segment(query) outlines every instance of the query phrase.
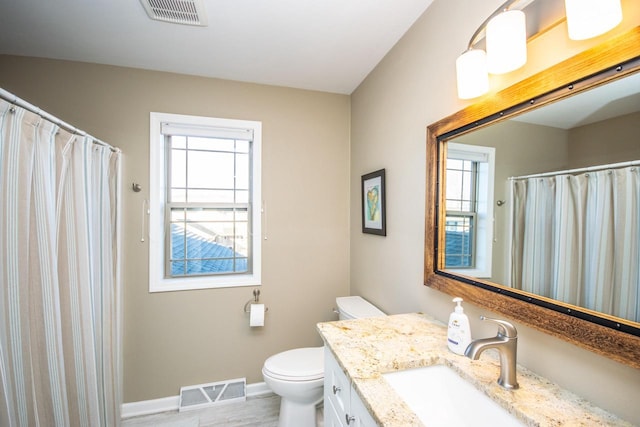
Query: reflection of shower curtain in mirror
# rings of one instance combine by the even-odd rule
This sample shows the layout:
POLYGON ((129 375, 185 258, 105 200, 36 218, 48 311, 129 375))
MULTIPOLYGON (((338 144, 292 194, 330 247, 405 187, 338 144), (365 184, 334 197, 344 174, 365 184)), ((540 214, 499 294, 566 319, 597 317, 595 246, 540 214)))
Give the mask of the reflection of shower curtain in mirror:
POLYGON ((635 321, 640 321, 640 167, 633 166, 624 168, 593 171, 576 175, 563 174, 511 180, 512 224, 510 279, 512 287, 564 302, 635 321))

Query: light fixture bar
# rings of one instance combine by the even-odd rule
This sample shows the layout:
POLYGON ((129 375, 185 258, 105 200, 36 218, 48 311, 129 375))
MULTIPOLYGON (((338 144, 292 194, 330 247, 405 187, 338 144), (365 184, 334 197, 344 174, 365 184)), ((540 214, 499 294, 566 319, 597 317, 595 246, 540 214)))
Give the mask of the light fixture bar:
POLYGON ((471 37, 467 48, 472 49, 485 35, 485 31, 488 24, 492 19, 501 13, 512 8, 516 4, 520 3, 519 8, 521 10, 528 6, 536 0, 509 0, 504 3, 491 14, 478 28, 471 37))

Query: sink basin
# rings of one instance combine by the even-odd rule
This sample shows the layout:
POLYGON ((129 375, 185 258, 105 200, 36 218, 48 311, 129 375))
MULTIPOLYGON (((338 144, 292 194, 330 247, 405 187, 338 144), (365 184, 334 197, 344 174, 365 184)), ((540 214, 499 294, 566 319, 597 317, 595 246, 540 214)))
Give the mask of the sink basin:
POLYGON ((427 367, 387 373, 382 376, 414 412, 423 423, 428 426, 445 426, 452 427, 475 426, 498 426, 505 427, 526 425, 514 416, 457 374, 450 368, 444 365, 435 365, 427 367))

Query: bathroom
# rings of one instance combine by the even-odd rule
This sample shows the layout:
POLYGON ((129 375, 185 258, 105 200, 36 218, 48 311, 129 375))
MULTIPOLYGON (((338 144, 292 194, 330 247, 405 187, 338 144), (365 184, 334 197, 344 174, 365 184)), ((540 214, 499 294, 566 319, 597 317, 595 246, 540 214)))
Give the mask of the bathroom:
MULTIPOLYGON (((177 74, 76 61, 64 61, 21 56, 19 52, 0 56, 0 86, 123 150, 123 403, 128 404, 175 397, 182 386, 246 377, 248 385, 262 382, 261 366, 270 355, 292 348, 322 345, 315 324, 338 319, 333 311, 336 296, 361 295, 387 313, 423 312, 445 322, 452 308, 450 296, 423 285, 424 264, 425 160, 426 127, 472 103, 456 98, 454 61, 465 48, 474 29, 503 2, 499 0, 434 0, 403 37, 351 94, 306 90, 177 74), (164 112, 262 121, 263 131, 262 176, 263 220, 261 301, 268 307, 263 328, 250 328, 242 306, 252 297, 252 287, 149 293, 149 241, 142 242, 144 201, 149 198, 149 112, 164 112), (387 232, 385 237, 361 233, 360 191, 361 175, 382 168, 386 169, 387 232), (141 192, 130 191, 131 182, 140 184, 141 192)), ((519 338, 519 363, 636 425, 640 425, 640 371, 517 323, 519 338)), ((496 87, 506 87, 606 39, 640 25, 640 5, 634 0, 623 1, 624 21, 612 31, 596 39, 577 43, 540 37, 529 43, 529 60, 523 68, 494 80, 496 87)), ((475 336, 492 335, 495 329, 478 321, 480 314, 494 314, 471 304, 465 304, 475 336)))

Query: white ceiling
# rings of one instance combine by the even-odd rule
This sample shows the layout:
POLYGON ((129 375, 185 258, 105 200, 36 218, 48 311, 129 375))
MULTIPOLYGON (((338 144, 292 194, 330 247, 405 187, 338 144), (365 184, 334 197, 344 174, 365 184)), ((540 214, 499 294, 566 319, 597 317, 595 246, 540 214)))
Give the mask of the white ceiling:
POLYGON ((569 129, 640 111, 640 72, 581 93, 523 114, 512 119, 514 120, 564 129, 569 129))
POLYGON ((148 69, 291 87, 347 94, 353 91, 434 0, 204 0, 208 27, 187 26, 150 20, 138 0, 0 0, 0 54, 8 54, 70 60, 148 69))

